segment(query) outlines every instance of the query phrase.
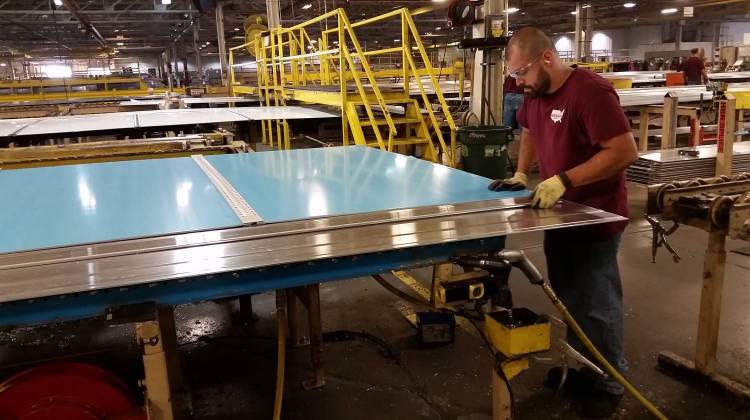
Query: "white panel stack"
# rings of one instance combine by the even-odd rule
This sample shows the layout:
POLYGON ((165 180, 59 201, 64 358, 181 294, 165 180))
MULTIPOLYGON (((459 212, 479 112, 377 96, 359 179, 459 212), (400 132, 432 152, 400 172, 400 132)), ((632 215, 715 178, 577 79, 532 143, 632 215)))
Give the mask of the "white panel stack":
MULTIPOLYGON (((644 184, 651 184, 685 180, 696 178, 707 178, 715 176, 716 150, 716 145, 702 146, 663 150, 645 153, 639 156, 638 160, 626 170, 626 177, 628 181, 644 184), (679 150, 698 150, 699 156, 680 155, 679 150)), ((733 173, 750 172, 750 142, 734 143, 733 167, 733 173)))

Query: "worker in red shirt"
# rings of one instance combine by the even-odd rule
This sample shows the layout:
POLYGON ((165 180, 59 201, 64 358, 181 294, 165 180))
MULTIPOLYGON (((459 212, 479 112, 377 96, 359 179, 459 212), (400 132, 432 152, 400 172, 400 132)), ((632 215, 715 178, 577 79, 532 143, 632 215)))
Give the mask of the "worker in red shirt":
POLYGON ((523 104, 523 89, 518 87, 515 80, 511 77, 506 77, 503 87, 503 119, 502 124, 511 127, 515 130, 520 128, 517 121, 516 116, 517 112, 523 104))
POLYGON ((690 49, 691 55, 685 62, 682 67, 688 85, 698 85, 707 83, 708 81, 703 59, 700 56, 700 49, 696 48, 690 49))
MULTIPOLYGON (((493 190, 519 190, 527 187, 529 169, 535 159, 538 163, 542 180, 532 192, 532 205, 541 208, 552 208, 561 198, 628 217, 628 208, 624 169, 637 160, 637 152, 630 125, 619 103, 619 98, 609 82, 587 69, 567 67, 561 60, 551 40, 539 28, 527 27, 515 32, 506 51, 509 73, 524 91, 526 98, 517 116, 519 124, 523 127, 517 171, 512 178, 494 181, 489 188, 493 190)), ((621 238, 627 222, 546 231, 544 248, 551 285, 594 344, 615 368, 624 373, 627 368, 623 347, 623 324, 622 291, 617 256, 621 238)), ((582 406, 584 414, 590 417, 607 417, 615 411, 623 394, 623 387, 612 378, 595 375, 591 370, 570 371, 564 389, 570 395, 583 397, 582 406)), ((547 375, 546 385, 556 387, 561 382, 562 368, 553 368, 547 375)), ((576 349, 594 360, 574 334, 568 329, 568 342, 576 349)))

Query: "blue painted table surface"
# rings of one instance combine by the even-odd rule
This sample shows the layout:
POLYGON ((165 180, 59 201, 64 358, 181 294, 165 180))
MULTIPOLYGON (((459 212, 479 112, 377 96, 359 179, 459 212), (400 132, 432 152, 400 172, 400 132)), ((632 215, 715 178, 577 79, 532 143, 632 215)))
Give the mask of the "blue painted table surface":
POLYGON ((0 253, 59 246, 218 228, 241 225, 240 220, 221 196, 208 178, 191 158, 175 158, 169 159, 130 161, 0 171, 0 253))
POLYGON ((287 150, 230 155, 213 155, 205 157, 239 192, 265 222, 274 222, 434 205, 449 204, 527 195, 529 191, 511 192, 493 192, 488 190, 489 179, 416 158, 362 146, 287 150))
MULTIPOLYGON (((239 226, 241 222, 192 158, 166 159, 116 162, 0 171, 0 253, 124 239, 239 226)), ((205 156, 207 160, 233 185, 266 222, 273 222, 433 205, 449 204, 524 195, 529 192, 492 192, 487 189, 489 179, 415 158, 365 147, 342 147, 205 156)))

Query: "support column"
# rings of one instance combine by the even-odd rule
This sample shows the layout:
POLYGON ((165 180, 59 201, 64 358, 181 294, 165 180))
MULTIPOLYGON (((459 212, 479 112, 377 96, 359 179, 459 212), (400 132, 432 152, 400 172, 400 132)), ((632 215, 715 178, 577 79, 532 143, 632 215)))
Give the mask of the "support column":
POLYGON ((719 22, 713 24, 712 29, 713 30, 712 37, 712 62, 714 62, 713 58, 714 54, 714 51, 720 47, 720 35, 721 23, 717 23, 719 22))
POLYGON ((279 0, 266 0, 267 15, 268 25, 269 28, 275 28, 281 26, 280 12, 279 4, 279 0))
POLYGON ((725 98, 719 101, 717 133, 717 149, 715 175, 719 176, 723 175, 730 176, 732 172, 733 145, 735 133, 736 117, 736 99, 732 94, 727 93, 725 98))
POLYGON ((574 57, 575 61, 581 61, 582 53, 582 25, 583 21, 582 12, 583 11, 581 2, 576 2, 575 28, 575 36, 574 57))
POLYGON ((661 149, 674 148, 676 147, 676 139, 678 98, 675 93, 669 92, 664 98, 664 111, 662 115, 662 130, 661 149))
POLYGON ((588 8, 584 9, 586 14, 585 18, 586 26, 584 40, 585 43, 584 48, 584 62, 594 62, 595 60, 592 54, 592 45, 594 18, 594 7, 592 3, 588 8))
POLYGON ((11 76, 12 80, 15 80, 15 67, 14 69, 15 63, 14 56, 12 52, 11 51, 10 61, 9 66, 10 64, 11 76))
POLYGON ((717 350, 721 307, 721 303, 726 253, 725 248, 726 232, 713 230, 709 234, 709 240, 704 262, 703 278, 696 348, 695 368, 701 373, 709 375, 715 371, 716 355, 717 350))
POLYGON ((195 57, 195 65, 199 80, 198 83, 199 85, 203 85, 203 77, 202 60, 200 52, 199 43, 199 33, 200 29, 198 20, 193 25, 193 46, 195 57))
POLYGON ((163 79, 163 67, 162 54, 158 54, 156 58, 156 70, 157 74, 156 74, 158 78, 163 79))
POLYGON ((220 0, 216 5, 216 17, 217 39, 218 48, 219 52, 220 68, 222 83, 225 87, 227 84, 228 74, 227 59, 227 55, 225 42, 223 8, 223 4, 220 0))
POLYGON ((160 420, 174 420, 174 414, 172 410, 170 384, 166 357, 163 345, 163 336, 158 322, 154 321, 136 323, 136 335, 141 346, 145 377, 143 382, 146 389, 146 406, 149 419, 160 420))
POLYGON ((171 60, 173 64, 173 73, 175 80, 175 86, 179 88, 180 86, 180 80, 178 70, 178 58, 177 53, 176 44, 174 41, 171 46, 172 54, 172 58, 171 60))
POLYGON ((675 51, 679 51, 681 48, 682 37, 683 31, 684 20, 679 20, 679 22, 676 30, 675 39, 675 51))

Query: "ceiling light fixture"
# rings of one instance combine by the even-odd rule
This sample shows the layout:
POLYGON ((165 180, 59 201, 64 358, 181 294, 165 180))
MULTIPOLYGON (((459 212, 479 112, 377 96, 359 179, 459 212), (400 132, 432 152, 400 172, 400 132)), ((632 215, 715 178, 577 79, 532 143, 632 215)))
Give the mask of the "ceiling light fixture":
POLYGON ((54 0, 54 4, 57 6, 61 6, 63 5, 62 0, 54 0))
POLYGON ((629 2, 622 5, 626 8, 631 8, 636 6, 636 4, 631 2, 629 2))
POLYGON ((312 4, 310 3, 303 5, 301 8, 304 10, 310 9, 312 6, 312 4))
POLYGON ((442 29, 441 27, 436 27, 435 30, 438 31, 442 29))
POLYGON ((587 5, 583 5, 582 8, 590 8, 591 6, 591 4, 585 4, 587 5))
POLYGON ((571 11, 570 13, 573 15, 577 15, 577 11, 571 11))
POLYGON ((239 31, 239 28, 234 28, 234 31, 239 31))
POLYGON ((161 4, 165 5, 169 5, 171 4, 171 0, 161 0, 161 4))
POLYGON ((117 42, 116 44, 119 46, 123 46, 125 44, 122 42, 117 42))
POLYGON ((508 14, 512 14, 518 12, 520 9, 513 7, 509 8, 508 7, 507 12, 508 14))
POLYGON ((666 8, 661 11, 662 14, 669 14, 677 12, 677 8, 666 8))

